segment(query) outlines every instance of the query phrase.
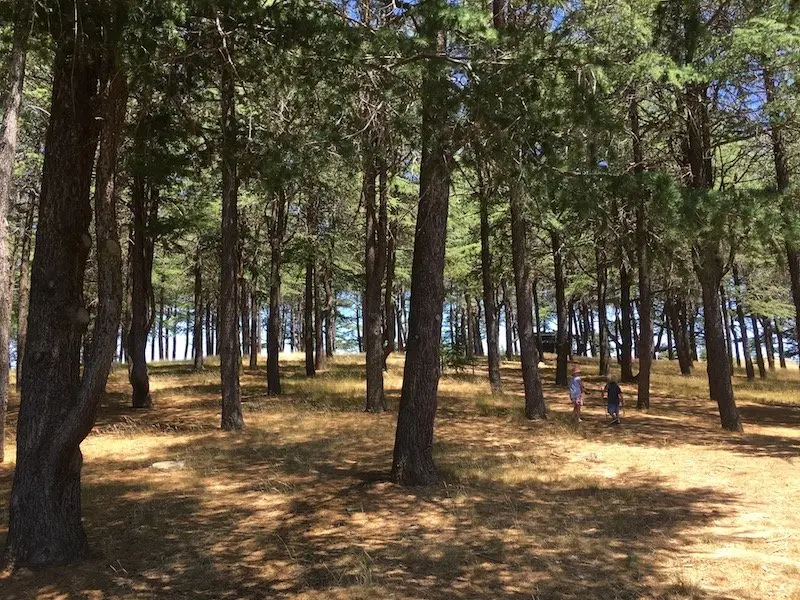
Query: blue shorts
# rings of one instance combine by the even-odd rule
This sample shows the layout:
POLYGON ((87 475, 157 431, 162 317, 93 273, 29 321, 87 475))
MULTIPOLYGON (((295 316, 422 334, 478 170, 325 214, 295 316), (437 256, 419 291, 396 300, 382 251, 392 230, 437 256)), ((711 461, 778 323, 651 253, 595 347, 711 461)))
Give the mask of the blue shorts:
POLYGON ((608 404, 608 408, 607 410, 608 414, 619 414, 619 404, 608 404))

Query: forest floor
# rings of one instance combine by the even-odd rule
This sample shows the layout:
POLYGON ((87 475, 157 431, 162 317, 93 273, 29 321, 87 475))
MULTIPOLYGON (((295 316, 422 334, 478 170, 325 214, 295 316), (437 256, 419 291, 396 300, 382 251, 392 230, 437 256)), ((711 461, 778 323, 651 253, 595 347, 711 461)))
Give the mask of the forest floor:
MULTIPOLYGON (((735 388, 746 431, 741 435, 722 432, 701 364, 691 378, 675 377, 676 363, 657 362, 650 412, 635 410, 635 389, 623 385, 628 401, 621 427, 607 427, 594 365, 583 368, 590 395, 583 424, 572 424, 565 392, 546 384, 551 420, 531 423, 523 418, 519 364, 509 363, 503 368, 505 395, 491 396, 481 370, 442 377, 434 450, 443 484, 425 489, 404 489, 388 482, 402 372, 402 357, 393 358, 387 378, 389 413, 374 415, 362 413, 363 373, 360 357, 340 357, 314 380, 304 379, 299 358, 284 363, 286 395, 267 399, 264 370, 244 372, 242 380, 246 428, 241 434, 219 431, 219 373, 212 368, 197 376, 184 364, 155 364, 151 370, 155 409, 131 411, 124 368, 114 372, 95 429, 84 443, 83 513, 94 556, 80 565, 42 571, 21 570, 0 580, 0 599, 83 598, 479 599, 656 599, 729 600, 800 599, 800 375, 795 368, 749 384, 737 373, 735 388)), ((12 460, 0 466, 0 545, 4 542, 14 453, 13 434, 6 449, 12 460)), ((552 382, 553 369, 545 368, 542 377, 552 382)), ((12 434, 17 402, 11 401, 12 434)))

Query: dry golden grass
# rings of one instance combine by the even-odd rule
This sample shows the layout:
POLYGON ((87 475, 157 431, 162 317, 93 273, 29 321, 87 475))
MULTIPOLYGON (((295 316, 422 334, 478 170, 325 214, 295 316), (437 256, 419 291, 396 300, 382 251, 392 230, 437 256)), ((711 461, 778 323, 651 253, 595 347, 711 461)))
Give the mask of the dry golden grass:
MULTIPOLYGON (((360 357, 341 357, 314 381, 301 377, 302 363, 290 359, 285 363, 286 395, 277 399, 264 396, 264 371, 244 372, 246 431, 236 434, 219 432, 219 371, 194 375, 184 366, 153 366, 154 410, 131 411, 124 371, 115 372, 95 430, 84 443, 84 515, 95 556, 79 566, 35 572, 23 570, 0 582, 2 599, 111 598, 464 599, 468 598, 728 600, 800 599, 800 520, 794 514, 800 502, 800 372, 781 372, 767 381, 749 384, 737 375, 736 392, 747 430, 742 436, 722 432, 701 371, 689 379, 672 374, 678 367, 660 361, 653 382, 653 408, 647 414, 635 410, 630 386, 622 428, 607 428, 599 397, 601 382, 590 365, 583 370, 590 393, 584 424, 572 424, 564 391, 545 386, 553 418, 536 424, 523 419, 518 364, 504 366, 505 395, 491 396, 481 372, 442 377, 435 449, 443 483, 428 489, 403 489, 387 482, 402 372, 400 358, 393 359, 387 381, 390 412, 378 416, 362 413, 363 377, 360 357), (184 467, 163 472, 150 465, 165 460, 182 461, 184 467)), ((12 461, 0 466, 0 514, 6 514, 13 465, 13 439, 6 446, 12 461)))

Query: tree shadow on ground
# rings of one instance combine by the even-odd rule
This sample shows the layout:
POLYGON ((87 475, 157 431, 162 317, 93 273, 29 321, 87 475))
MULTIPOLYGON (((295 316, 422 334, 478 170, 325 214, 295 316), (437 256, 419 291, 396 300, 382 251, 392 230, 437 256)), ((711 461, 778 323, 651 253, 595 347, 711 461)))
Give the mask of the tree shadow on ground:
MULTIPOLYGON (((333 437, 284 444, 257 430, 237 436, 215 434, 163 447, 163 457, 184 456, 189 473, 158 473, 143 462, 95 460, 86 473, 84 489, 87 531, 99 554, 91 561, 74 567, 18 574, 3 583, 5 600, 21 600, 37 594, 88 596, 94 589, 111 598, 388 598, 470 599, 475 598, 687 598, 723 600, 698 590, 675 596, 675 580, 659 570, 659 556, 679 552, 694 541, 698 529, 727 514, 735 498, 707 488, 675 490, 656 478, 638 476, 603 482, 574 477, 555 482, 532 481, 516 487, 491 480, 460 481, 447 470, 453 461, 468 460, 480 438, 448 443, 442 458, 443 485, 412 490, 389 484, 384 477, 390 446, 352 427, 333 437)), ((484 460, 499 465, 508 458, 490 449, 484 460)), ((5 471, 0 479, 3 491, 11 483, 5 471)))

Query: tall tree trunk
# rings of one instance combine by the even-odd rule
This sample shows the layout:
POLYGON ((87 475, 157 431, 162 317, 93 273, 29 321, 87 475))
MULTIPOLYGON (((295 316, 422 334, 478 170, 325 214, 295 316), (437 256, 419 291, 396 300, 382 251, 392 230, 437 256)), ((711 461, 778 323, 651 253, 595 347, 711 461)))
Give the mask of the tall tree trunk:
POLYGON ((325 327, 325 353, 329 358, 334 355, 336 343, 336 300, 333 288, 333 276, 332 272, 333 264, 333 251, 330 247, 324 273, 325 309, 324 313, 325 327))
POLYGON ((261 308, 254 278, 251 285, 250 300, 250 321, 249 368, 252 370, 256 370, 258 366, 258 357, 261 352, 261 322, 260 318, 261 312, 261 308))
POLYGON ((502 389, 500 370, 499 342, 498 337, 499 330, 496 326, 496 311, 494 291, 492 276, 492 258, 490 244, 489 195, 485 189, 479 194, 481 253, 481 269, 485 319, 487 335, 488 367, 489 379, 492 393, 499 393, 502 389))
POLYGON ((737 368, 741 368, 742 361, 741 358, 738 341, 736 337, 735 322, 733 311, 730 308, 730 303, 728 303, 726 313, 728 316, 730 327, 731 337, 733 349, 734 354, 737 368))
MULTIPOLYGON (((157 343, 158 349, 158 357, 159 361, 164 360, 165 356, 164 345, 164 313, 165 309, 164 298, 164 287, 162 285, 159 291, 158 310, 157 343)), ((156 345, 154 340, 154 350, 156 345)))
POLYGON ((561 236, 556 230, 550 231, 551 246, 554 262, 554 275, 556 303, 557 326, 556 341, 557 362, 555 379, 556 385, 566 386, 568 375, 568 361, 570 349, 569 344, 569 327, 566 297, 566 284, 563 265, 563 252, 561 236))
MULTIPOLYGON (((511 184, 510 209, 512 241, 512 256, 517 304, 517 321, 520 334, 520 348, 525 399, 525 414, 527 419, 547 419, 547 412, 538 368, 539 356, 533 328, 532 295, 532 280, 528 258, 528 220, 526 216, 524 202, 518 184, 511 184)), ((554 241, 554 255, 559 253, 554 241)))
POLYGON ((738 267, 735 263, 732 268, 734 283, 736 290, 736 303, 737 309, 736 311, 739 324, 742 348, 745 361, 746 376, 749 381, 755 380, 755 373, 749 346, 745 314, 742 300, 744 296, 743 282, 739 272, 738 267))
POLYGON ((771 320, 767 317, 762 317, 762 328, 763 326, 765 344, 767 361, 768 367, 770 371, 775 371, 775 351, 773 341, 773 336, 771 320))
POLYGON ((205 344, 206 342, 205 351, 205 356, 213 356, 213 325, 211 317, 211 303, 208 299, 205 304, 205 344))
POLYGON ((282 340, 284 336, 280 317, 281 303, 281 267, 283 243, 285 235, 288 212, 287 199, 283 190, 280 190, 274 200, 273 210, 269 230, 269 236, 271 251, 270 282, 270 303, 268 319, 267 346, 267 379, 269 395, 280 395, 282 391, 281 387, 279 363, 279 352, 282 340))
MULTIPOLYGON (((671 317, 666 316, 666 322, 667 344, 668 360, 670 361, 674 360, 674 348, 673 337, 672 333, 673 329, 670 324, 672 321, 671 317)), ((665 314, 667 309, 665 305, 665 314)))
POLYGON ((121 307, 121 262, 114 189, 114 173, 125 114, 127 91, 124 76, 114 68, 112 51, 107 48, 104 64, 94 55, 103 44, 101 31, 114 38, 115 22, 101 29, 97 7, 80 4, 64 8, 54 19, 55 53, 51 115, 46 139, 38 233, 32 268, 30 319, 17 434, 17 460, 10 501, 10 516, 5 555, 10 564, 43 566, 73 562, 87 556, 88 544, 81 520, 81 496, 80 481, 82 458, 79 445, 92 428, 114 354, 121 307), (84 271, 91 244, 89 230, 91 215, 90 188, 100 121, 103 125, 95 189, 95 227, 98 286, 97 314, 87 362, 81 373, 81 339, 90 319, 83 300, 84 271), (97 114, 98 90, 102 90, 104 114, 97 114), (100 80, 101 63, 107 76, 100 80))
POLYGON ((303 342, 305 358, 305 372, 307 377, 311 377, 315 376, 314 346, 314 261, 313 257, 307 257, 305 271, 305 297, 303 309, 303 342))
POLYGON ((784 344, 783 337, 783 330, 780 322, 776 316, 774 323, 777 340, 780 369, 787 369, 784 344))
POLYGON ((505 328, 506 348, 505 353, 508 360, 512 359, 514 354, 514 339, 513 335, 514 323, 514 318, 512 304, 507 283, 504 279, 502 283, 503 297, 503 306, 505 314, 505 328))
POLYGON ((239 332, 239 275, 241 271, 239 258, 238 175, 238 129, 236 111, 236 93, 233 38, 225 35, 220 28, 220 51, 224 50, 220 72, 220 101, 222 136, 221 153, 222 187, 222 208, 221 231, 222 247, 218 322, 219 326, 218 341, 220 360, 222 400, 221 425, 222 430, 241 430, 244 426, 240 388, 241 350, 239 332))
POLYGON ((382 343, 381 316, 381 288, 386 266, 388 202, 388 177, 386 165, 378 156, 383 150, 373 134, 366 142, 364 169, 363 195, 366 218, 365 266, 366 278, 366 287, 364 297, 364 335, 366 350, 366 389, 365 408, 366 412, 379 413, 386 409, 384 393, 383 370, 384 361, 382 343), (375 181, 377 176, 380 184, 376 192, 375 181))
POLYGON ((361 330, 362 316, 359 303, 356 303, 356 312, 355 317, 356 323, 357 343, 359 354, 364 352, 362 331, 361 330))
MULTIPOLYGON (((30 297, 30 260, 33 229, 37 205, 32 194, 29 198, 29 206, 26 213, 24 228, 22 233, 20 266, 19 273, 18 305, 17 348, 16 379, 16 386, 19 391, 21 386, 24 356, 27 336, 28 316, 30 297)), ((0 462, 2 462, 2 450, 0 450, 0 462)), ((0 421, 4 420, 0 414, 0 421)))
POLYGON ((470 294, 466 293, 465 296, 465 311, 462 318, 462 340, 466 358, 469 363, 472 363, 474 358, 474 352, 473 333, 472 329, 473 325, 473 314, 472 299, 470 294))
MULTIPOLYGON (((599 374, 604 377, 609 374, 610 352, 608 337, 609 337, 607 310, 607 274, 608 270, 606 254, 603 241, 598 239, 596 243, 595 252, 595 263, 597 283, 598 321, 598 343, 599 365, 599 374)), ((598 234, 598 238, 602 235, 603 234, 598 234)))
POLYGON ((632 368, 632 344, 631 314, 632 310, 631 305, 631 290, 633 278, 632 272, 622 259, 619 269, 620 275, 620 298, 621 320, 620 328, 621 348, 621 360, 620 365, 621 371, 620 378, 622 382, 631 382, 634 380, 632 368))
POLYGON ((752 331, 753 341, 758 369, 760 378, 765 380, 767 374, 761 342, 761 337, 759 331, 758 318, 754 315, 750 316, 752 331))
MULTIPOLYGON (((251 283, 242 276, 239 277, 240 309, 241 336, 242 342, 242 356, 250 355, 250 349, 252 337, 251 332, 251 325, 252 321, 251 316, 251 283)), ((240 252, 239 260, 241 268, 242 257, 240 252)))
POLYGON ((383 353, 384 359, 383 369, 386 370, 388 357, 394 352, 397 325, 395 320, 394 299, 394 291, 396 267, 396 246, 397 224, 394 220, 392 224, 389 228, 386 250, 387 257, 385 270, 386 272, 386 279, 384 295, 384 306, 383 310, 384 318, 384 326, 383 341, 384 351, 383 353))
MULTIPOLYGON (((34 2, 15 2, 14 27, 8 74, 5 87, 6 93, 4 104, 0 143, 0 463, 4 460, 5 423, 7 410, 10 366, 9 348, 13 286, 11 253, 9 252, 8 217, 10 208, 13 171, 16 153, 19 114, 22 100, 28 42, 34 11, 34 2)), ((23 263, 27 260, 23 254, 23 263)))
POLYGON ((733 370, 733 336, 728 311, 728 304, 724 286, 720 286, 721 308, 723 319, 728 359, 733 370))
MULTIPOLYGON (((411 316, 391 475, 392 481, 404 485, 425 485, 435 483, 438 479, 432 455, 434 424, 440 368, 441 323, 444 295, 445 248, 452 162, 448 126, 451 111, 449 99, 449 72, 441 68, 439 61, 429 61, 423 78, 422 93, 422 154, 420 174, 420 190, 412 268, 411 316)), ((433 28, 430 37, 435 54, 446 50, 445 33, 435 17, 426 21, 425 26, 433 28)), ((442 1, 437 1, 436 6, 441 7, 442 1)))
POLYGON ((195 372, 199 372, 203 370, 203 361, 204 357, 203 346, 203 311, 204 309, 202 299, 202 256, 199 241, 195 247, 194 270, 194 314, 193 337, 193 367, 195 372))

